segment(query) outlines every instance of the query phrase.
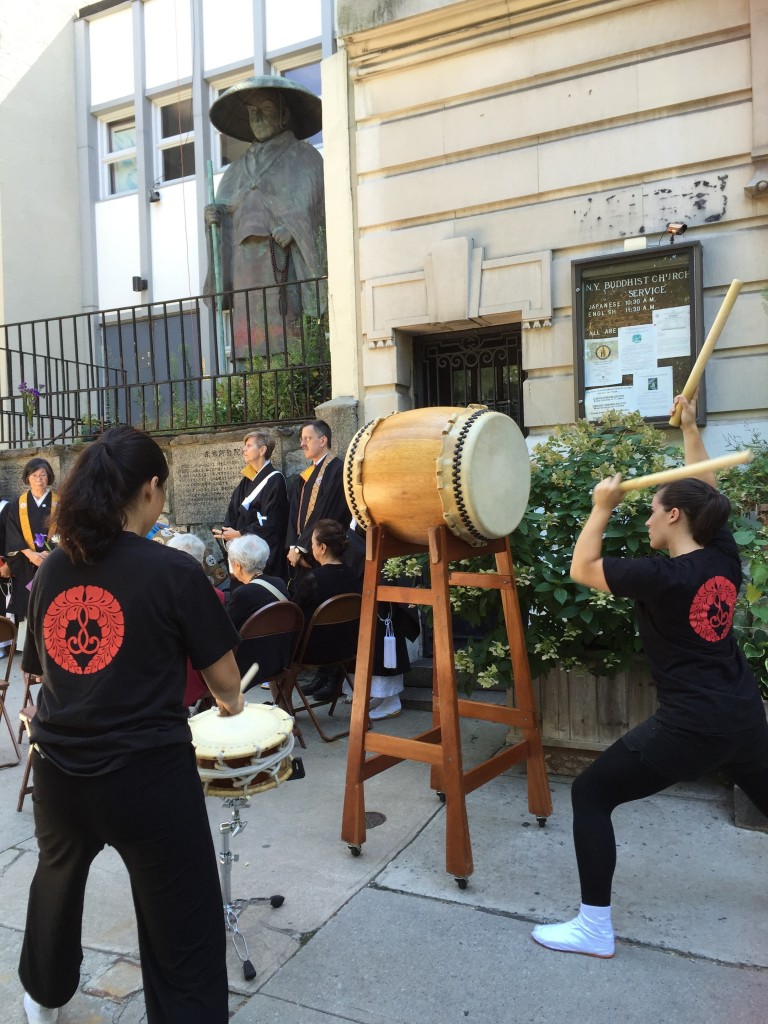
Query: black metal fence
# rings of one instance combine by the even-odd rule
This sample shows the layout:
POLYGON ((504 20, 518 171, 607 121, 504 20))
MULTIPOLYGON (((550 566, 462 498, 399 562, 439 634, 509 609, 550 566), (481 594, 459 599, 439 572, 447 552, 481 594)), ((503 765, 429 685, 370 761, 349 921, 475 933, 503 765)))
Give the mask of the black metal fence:
POLYGON ((108 426, 126 422, 154 434, 173 434, 226 428, 248 423, 296 422, 314 416, 314 407, 331 397, 326 278, 288 284, 0 326, 0 392, 0 445, 13 448, 33 444, 67 443, 95 436, 108 426))

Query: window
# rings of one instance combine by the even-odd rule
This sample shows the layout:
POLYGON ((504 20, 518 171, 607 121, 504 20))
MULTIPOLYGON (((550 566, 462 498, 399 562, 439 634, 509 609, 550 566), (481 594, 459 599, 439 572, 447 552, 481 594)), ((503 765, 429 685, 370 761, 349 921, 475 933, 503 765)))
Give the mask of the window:
POLYGON ((122 117, 105 123, 104 147, 105 191, 106 195, 115 195, 135 190, 137 185, 136 127, 133 115, 122 117))
POLYGON ((171 181, 190 176, 195 173, 195 157, 194 152, 192 99, 189 97, 168 103, 159 106, 159 128, 158 132, 159 144, 159 180, 163 182, 171 181))
MULTIPOLYGON (((317 96, 321 96, 321 78, 320 61, 281 71, 282 76, 306 88, 317 96)), ((305 140, 317 147, 322 146, 322 130, 305 140)))

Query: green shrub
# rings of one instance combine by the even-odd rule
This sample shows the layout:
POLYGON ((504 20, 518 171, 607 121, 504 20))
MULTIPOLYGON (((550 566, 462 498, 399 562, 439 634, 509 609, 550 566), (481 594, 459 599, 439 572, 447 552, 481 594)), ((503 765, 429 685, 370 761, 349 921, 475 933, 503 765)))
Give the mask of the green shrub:
MULTIPOLYGON (((568 575, 574 543, 591 509, 591 491, 598 480, 620 471, 625 477, 644 475, 683 462, 681 447, 669 443, 666 433, 646 424, 638 414, 611 414, 602 425, 583 421, 559 428, 553 436, 533 449, 530 499, 526 513, 510 538, 517 587, 526 627, 526 646, 533 676, 543 674, 556 665, 610 677, 631 664, 641 652, 631 601, 573 583, 568 575)), ((768 444, 755 435, 747 442, 754 455, 752 463, 720 473, 717 483, 734 505, 731 525, 745 565, 745 580, 734 616, 734 633, 755 672, 764 698, 768 700, 768 526, 759 518, 768 499, 768 444)), ((498 591, 454 586, 451 590, 451 609, 477 633, 455 654, 459 678, 465 690, 512 684, 509 653, 498 591)), ((651 491, 630 492, 613 514, 604 538, 603 554, 619 556, 648 554, 647 528, 651 491)), ((428 571, 426 555, 390 560, 384 573, 422 578, 428 571)), ((494 572, 487 557, 463 560, 454 567, 473 572, 494 572)))
MULTIPOLYGON (((601 425, 583 421, 563 427, 533 450, 530 500, 526 514, 510 538, 518 592, 526 628, 526 645, 533 675, 543 674, 556 664, 610 676, 630 664, 640 651, 631 602, 571 582, 569 570, 574 542, 590 511, 592 488, 603 477, 620 471, 626 476, 644 475, 681 462, 681 449, 668 443, 666 434, 646 424, 638 414, 611 414, 601 425)), ((498 591, 456 587, 450 589, 452 609, 477 632, 456 655, 456 663, 465 689, 511 684, 511 665, 498 591)), ((639 554, 647 550, 648 491, 629 492, 613 516, 605 538, 605 554, 639 554)), ((470 572, 495 572, 486 557, 462 561, 457 567, 470 572)), ((427 560, 399 559, 391 571, 415 575, 427 560)))
POLYGON ((729 442, 732 449, 749 447, 754 455, 751 463, 724 471, 719 476, 719 487, 728 495, 733 507, 731 525, 744 564, 746 583, 741 590, 734 619, 734 632, 755 674, 764 700, 768 700, 768 524, 768 442, 754 432, 746 442, 729 442))

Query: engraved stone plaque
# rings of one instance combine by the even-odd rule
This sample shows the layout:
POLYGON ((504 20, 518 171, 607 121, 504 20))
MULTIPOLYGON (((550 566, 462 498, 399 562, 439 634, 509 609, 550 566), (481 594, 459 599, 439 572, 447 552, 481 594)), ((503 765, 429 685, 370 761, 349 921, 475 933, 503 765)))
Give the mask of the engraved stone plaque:
POLYGON ((173 488, 173 521, 179 525, 218 524, 223 521, 233 490, 240 478, 240 473, 243 467, 242 441, 234 440, 205 443, 174 445, 172 451, 171 472, 173 488))

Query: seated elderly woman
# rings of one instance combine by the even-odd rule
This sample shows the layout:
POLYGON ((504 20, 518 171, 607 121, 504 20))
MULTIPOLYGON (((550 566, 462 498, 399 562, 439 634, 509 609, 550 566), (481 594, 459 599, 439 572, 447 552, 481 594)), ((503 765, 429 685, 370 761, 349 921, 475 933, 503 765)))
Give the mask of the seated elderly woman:
MULTIPOLYGON (((194 668, 188 658, 187 664, 184 703, 185 707, 192 708, 201 700, 205 702, 200 710, 204 709, 206 704, 212 704, 213 699, 202 675, 198 670, 194 668)), ((198 562, 202 564, 205 555, 206 545, 200 538, 192 533, 174 534, 167 542, 166 546, 187 552, 198 562)), ((218 588, 214 587, 214 591, 222 604, 226 603, 225 593, 218 588)))
MULTIPOLYGON (((228 609, 233 625, 239 630, 254 613, 276 601, 289 600, 285 582, 281 578, 264 575, 263 570, 270 556, 270 549, 265 540, 253 534, 244 534, 229 541, 227 548, 230 573, 241 585, 232 592, 228 609)), ((244 641, 237 650, 236 657, 240 669, 243 674, 250 668, 250 664, 254 659, 265 669, 264 652, 256 652, 254 658, 253 641, 244 641)), ((282 667, 289 657, 287 640, 279 640, 275 648, 273 640, 266 660, 282 667)), ((261 672, 256 678, 264 689, 271 689, 270 685, 261 672)))
POLYGON ((243 585, 233 591, 229 605, 229 615, 235 627, 239 630, 253 613, 276 601, 289 599, 286 584, 279 577, 265 576, 263 570, 270 556, 270 551, 267 544, 262 538, 252 534, 245 534, 230 541, 227 546, 230 573, 243 585))

